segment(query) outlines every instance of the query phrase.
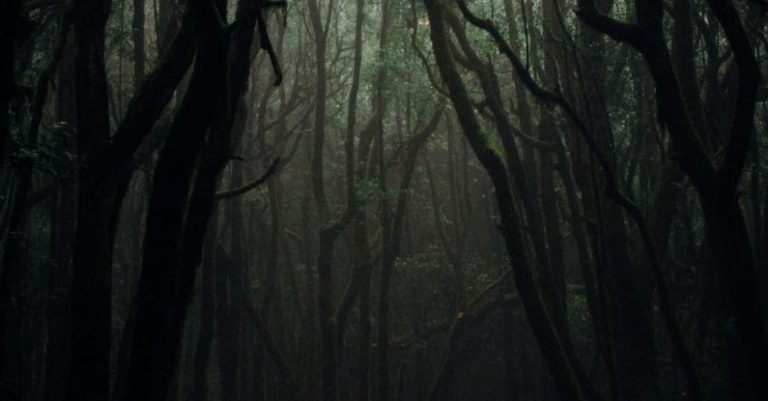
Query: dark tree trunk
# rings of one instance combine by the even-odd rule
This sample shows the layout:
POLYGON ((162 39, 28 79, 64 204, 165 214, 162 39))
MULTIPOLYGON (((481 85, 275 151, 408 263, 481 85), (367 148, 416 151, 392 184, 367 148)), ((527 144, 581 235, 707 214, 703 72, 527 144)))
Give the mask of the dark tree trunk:
MULTIPOLYGON (((201 147, 216 114, 211 112, 210 105, 223 105, 225 98, 225 48, 223 31, 217 19, 213 3, 200 0, 189 4, 197 30, 197 55, 193 73, 188 90, 172 125, 169 136, 161 151, 155 171, 147 218, 142 272, 136 296, 136 318, 126 383, 126 401, 165 399, 169 393, 180 350, 181 332, 196 265, 189 271, 182 265, 185 245, 184 214, 187 209, 186 204, 192 188, 192 177, 201 147)), ((213 189, 209 195, 213 203, 213 189)))
POLYGON ((145 75, 145 46, 144 42, 145 22, 145 0, 133 0, 132 38, 133 42, 134 81, 134 87, 138 88, 145 75))
MULTIPOLYGON (((169 387, 177 366, 187 307, 191 299, 197 268, 201 260, 203 243, 209 217, 214 207, 216 186, 220 172, 230 158, 233 122, 245 88, 252 57, 251 50, 260 4, 244 1, 238 2, 236 14, 239 23, 231 30, 229 40, 225 41, 225 31, 219 20, 215 2, 198 0, 188 5, 197 29, 197 58, 189 87, 161 153, 155 173, 147 220, 144 263, 137 296, 137 319, 128 373, 127 400, 160 399, 168 395, 169 387), (199 152, 205 144, 209 152, 199 152)), ((262 34, 262 48, 269 41, 262 34)))
POLYGON ((723 161, 716 166, 706 152, 702 140, 704 133, 698 132, 683 94, 683 85, 678 78, 664 38, 663 26, 664 11, 661 3, 637 5, 637 24, 620 24, 600 12, 592 1, 581 0, 579 16, 591 27, 635 48, 645 59, 656 87, 659 118, 668 130, 675 160, 690 179, 699 196, 704 214, 705 229, 712 248, 715 264, 722 279, 731 304, 737 335, 745 350, 745 366, 750 378, 752 389, 757 399, 768 398, 768 389, 763 385, 761 372, 768 357, 768 340, 755 284, 755 267, 751 241, 738 200, 738 187, 754 132, 754 116, 761 73, 751 45, 738 11, 732 2, 727 0, 709 0, 708 4, 721 26, 727 41, 733 51, 734 65, 738 72, 733 118, 730 124, 730 134, 723 152, 723 161))
POLYGON ((517 289, 525 309, 529 321, 538 341, 543 355, 555 380, 557 390, 565 398, 576 400, 585 399, 584 394, 578 383, 572 362, 567 354, 535 281, 529 258, 525 251, 520 217, 511 198, 509 182, 503 162, 494 151, 489 148, 474 114, 472 105, 468 98, 463 82, 452 64, 443 17, 442 7, 433 0, 426 0, 425 3, 430 21, 430 29, 433 48, 440 72, 447 87, 466 137, 492 181, 501 218, 501 230, 504 235, 506 248, 515 276, 517 289))
POLYGON ((109 2, 75 2, 73 11, 76 43, 78 48, 75 79, 77 111, 78 145, 81 163, 78 174, 78 197, 77 228, 74 236, 72 270, 72 342, 70 355, 79 355, 71 360, 71 375, 68 400, 104 400, 109 396, 111 313, 111 271, 115 229, 119 210, 131 175, 131 157, 165 107, 191 60, 189 23, 174 40, 170 51, 133 99, 123 121, 110 140, 103 55, 104 26, 109 10, 109 2))
POLYGON ((116 175, 124 173, 120 170, 126 166, 108 164, 106 160, 95 159, 94 154, 105 147, 110 136, 108 91, 104 63, 104 33, 111 6, 111 0, 79 0, 72 3, 74 29, 77 48, 75 82, 76 90, 78 146, 83 165, 79 170, 78 219, 73 249, 72 314, 72 346, 70 354, 78 358, 71 358, 70 373, 70 384, 67 399, 71 401, 91 401, 109 399, 111 331, 111 267, 118 206, 123 194, 116 190, 116 175))
MULTIPOLYGON (((0 62, 0 167, 6 168, 9 155, 9 147, 11 138, 10 123, 9 119, 10 115, 9 109, 12 99, 19 94, 16 82, 16 46, 19 40, 25 35, 25 31, 28 27, 27 22, 23 17, 24 0, 9 0, 3 2, 0 8, 0 24, 3 28, 0 38, 0 52, 3 56, 0 62)), ((0 375, 0 379, 4 376, 0 375)))
POLYGON ((214 298, 215 290, 214 279, 216 229, 217 225, 215 210, 211 217, 209 234, 205 246, 201 271, 200 303, 199 316, 200 323, 198 339, 195 351, 193 370, 193 381, 189 401, 208 401, 209 397, 208 374, 214 335, 215 311, 214 298))
MULTIPOLYGON (((48 342, 46 352, 46 379, 43 401, 56 401, 61 399, 62 394, 66 394, 68 379, 68 369, 70 345, 70 311, 69 294, 71 283, 72 242, 75 232, 77 201, 77 177, 63 177, 57 182, 51 206, 52 212, 51 243, 52 253, 49 264, 49 301, 46 319, 48 330, 48 342)), ((59 121, 75 122, 74 93, 74 61, 70 55, 74 49, 74 38, 69 34, 58 70, 57 114, 59 121)), ((74 137, 63 145, 72 154, 76 153, 74 137)))

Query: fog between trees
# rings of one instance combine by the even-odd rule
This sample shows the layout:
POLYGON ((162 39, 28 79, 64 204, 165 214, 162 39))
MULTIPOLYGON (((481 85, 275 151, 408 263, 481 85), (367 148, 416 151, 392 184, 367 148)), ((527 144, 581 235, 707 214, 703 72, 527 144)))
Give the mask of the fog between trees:
POLYGON ((0 400, 47 401, 304 401, 557 401, 768 400, 765 370, 768 359, 768 164, 766 154, 766 5, 763 1, 691 0, 4 0, 0 6, 0 329, 0 400))

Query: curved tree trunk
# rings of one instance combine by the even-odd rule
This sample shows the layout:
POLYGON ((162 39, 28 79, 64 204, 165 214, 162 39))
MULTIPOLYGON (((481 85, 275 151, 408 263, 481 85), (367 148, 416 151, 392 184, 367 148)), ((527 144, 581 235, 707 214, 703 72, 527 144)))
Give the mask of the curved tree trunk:
POLYGON ((424 0, 430 20, 430 35, 434 52, 443 81, 447 87, 464 133, 478 158, 493 182, 497 204, 501 219, 501 229, 505 239, 506 249, 515 274, 516 286, 529 321, 539 343, 540 348, 555 381, 558 392, 565 398, 576 400, 586 399, 584 394, 578 383, 573 366, 558 335, 534 277, 529 258, 525 250, 520 218, 511 199, 509 181, 502 160, 489 146, 477 121, 463 83, 452 62, 441 7, 436 0, 424 0))

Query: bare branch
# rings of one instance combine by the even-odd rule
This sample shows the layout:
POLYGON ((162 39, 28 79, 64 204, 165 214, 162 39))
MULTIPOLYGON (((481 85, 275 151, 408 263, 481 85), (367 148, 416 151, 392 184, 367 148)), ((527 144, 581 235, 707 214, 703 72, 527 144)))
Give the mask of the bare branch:
POLYGON ((277 172, 277 168, 281 159, 278 156, 272 163, 266 172, 261 176, 252 182, 241 187, 229 190, 218 192, 215 194, 214 199, 218 200, 231 198, 245 193, 262 185, 266 180, 277 172))

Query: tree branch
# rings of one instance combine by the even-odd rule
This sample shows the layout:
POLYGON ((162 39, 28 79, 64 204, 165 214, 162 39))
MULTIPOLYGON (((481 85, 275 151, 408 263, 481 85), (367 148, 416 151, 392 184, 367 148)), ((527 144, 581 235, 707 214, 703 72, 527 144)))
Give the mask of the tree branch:
POLYGON ((251 190, 256 188, 264 183, 270 177, 277 172, 277 168, 281 159, 278 156, 272 163, 266 172, 261 176, 255 180, 241 187, 233 189, 217 192, 214 197, 215 200, 219 200, 226 199, 240 195, 241 195, 251 190))
POLYGON ((633 47, 637 47, 641 44, 643 36, 643 29, 639 25, 622 22, 614 19, 602 13, 597 7, 594 0, 579 0, 578 5, 579 9, 576 12, 577 16, 593 29, 599 32, 604 33, 615 40, 632 45, 633 47))

